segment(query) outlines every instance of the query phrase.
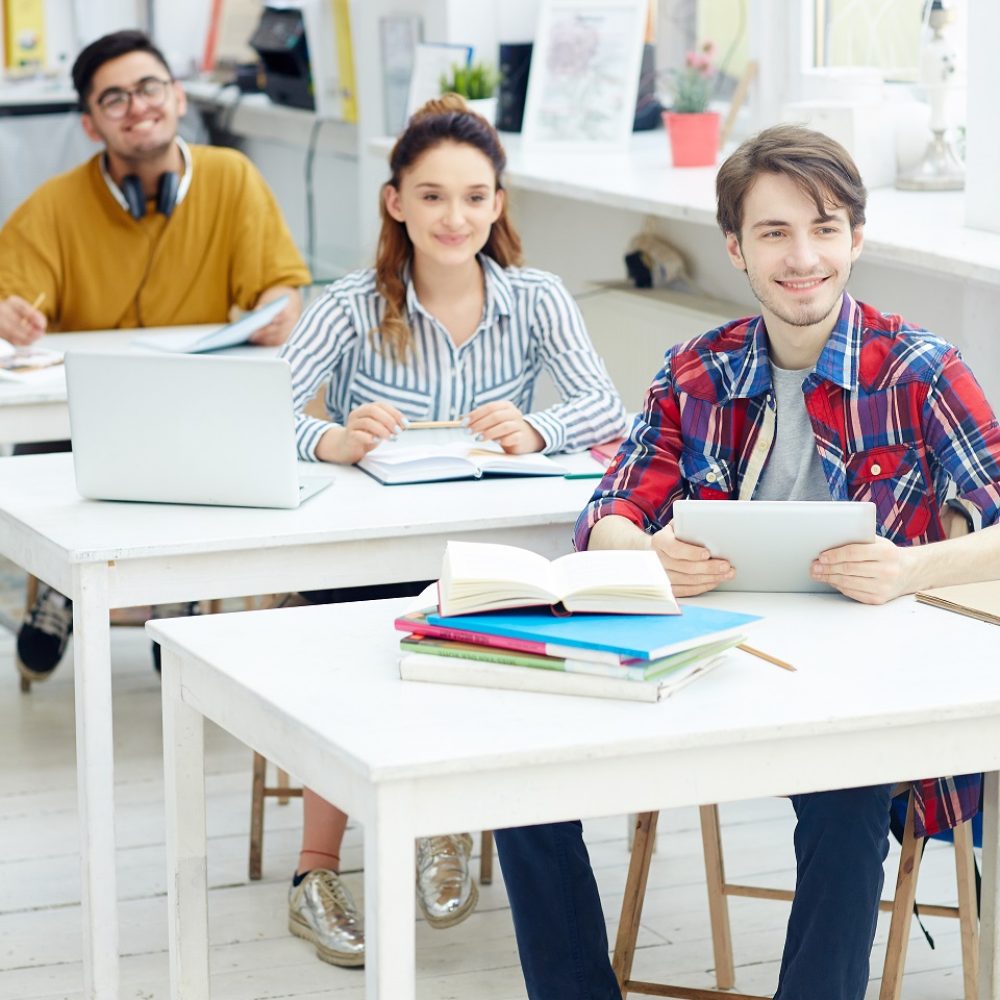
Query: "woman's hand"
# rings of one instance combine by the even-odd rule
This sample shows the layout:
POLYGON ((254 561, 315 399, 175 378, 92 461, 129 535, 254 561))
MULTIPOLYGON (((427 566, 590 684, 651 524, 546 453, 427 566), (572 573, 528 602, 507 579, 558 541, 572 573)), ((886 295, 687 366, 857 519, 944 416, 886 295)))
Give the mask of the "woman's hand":
POLYGON ((403 429, 406 419, 399 410, 387 402, 381 401, 362 405, 351 411, 345 425, 332 427, 324 433, 316 448, 316 456, 322 461, 341 464, 354 464, 385 440, 390 438, 403 429))
POLYGON ((466 421, 469 432, 479 436, 484 440, 496 441, 508 454, 523 454, 541 451, 545 445, 545 441, 536 429, 527 422, 519 409, 510 401, 497 401, 480 406, 468 414, 466 421))

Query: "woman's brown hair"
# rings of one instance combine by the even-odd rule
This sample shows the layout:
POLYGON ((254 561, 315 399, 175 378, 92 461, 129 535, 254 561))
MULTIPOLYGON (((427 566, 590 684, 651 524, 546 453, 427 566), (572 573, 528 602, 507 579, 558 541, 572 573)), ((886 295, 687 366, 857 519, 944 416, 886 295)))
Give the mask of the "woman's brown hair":
MULTIPOLYGON (((390 186, 398 190, 403 174, 427 151, 444 142, 452 142, 471 146, 483 153, 493 164, 497 191, 503 189, 502 176, 506 163, 506 156, 496 131, 482 116, 471 111, 459 95, 447 94, 439 98, 430 100, 414 113, 392 150, 389 161, 391 176, 380 191, 381 226, 376 255, 376 288, 385 301, 384 312, 378 329, 383 345, 397 360, 405 359, 411 340, 411 333, 406 317, 406 295, 405 274, 413 249, 405 224, 391 218, 385 204, 385 187, 390 186)), ((522 260, 520 239, 508 217, 505 199, 500 214, 492 225, 489 237, 482 251, 503 267, 520 265, 522 260)))
POLYGON ((801 126, 786 124, 768 128, 743 143, 721 166, 716 179, 717 221, 724 234, 741 235, 744 202, 750 187, 760 174, 771 173, 789 177, 814 202, 821 217, 826 215, 830 203, 846 209, 852 228, 865 223, 866 191, 855 163, 843 146, 824 134, 801 126))

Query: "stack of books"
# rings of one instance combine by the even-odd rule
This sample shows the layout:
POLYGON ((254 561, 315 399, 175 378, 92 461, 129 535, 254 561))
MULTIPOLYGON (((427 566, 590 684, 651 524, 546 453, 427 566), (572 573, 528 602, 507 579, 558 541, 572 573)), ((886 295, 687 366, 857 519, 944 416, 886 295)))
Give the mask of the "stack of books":
POLYGON ((400 677, 409 680, 656 702, 710 671, 726 651, 741 643, 757 616, 688 605, 682 611, 670 592, 669 580, 653 552, 579 552, 550 563, 542 557, 509 547, 450 542, 439 587, 439 606, 404 615, 394 625, 407 635, 401 641, 400 677))

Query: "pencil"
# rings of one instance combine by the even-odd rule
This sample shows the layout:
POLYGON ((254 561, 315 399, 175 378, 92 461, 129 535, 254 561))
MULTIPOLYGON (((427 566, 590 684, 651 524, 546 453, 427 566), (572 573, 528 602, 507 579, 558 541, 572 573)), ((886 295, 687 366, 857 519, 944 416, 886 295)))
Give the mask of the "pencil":
POLYGON ((46 297, 46 293, 43 291, 38 294, 38 295, 30 307, 37 310, 41 306, 44 301, 46 297))
POLYGON ((460 428, 464 426, 462 420, 428 420, 426 421, 412 421, 406 424, 405 429, 415 429, 419 430, 424 429, 455 428, 460 428))
POLYGON ((737 648, 788 671, 796 672, 796 668, 792 665, 788 663, 762 651, 744 644, 738 644, 737 648))

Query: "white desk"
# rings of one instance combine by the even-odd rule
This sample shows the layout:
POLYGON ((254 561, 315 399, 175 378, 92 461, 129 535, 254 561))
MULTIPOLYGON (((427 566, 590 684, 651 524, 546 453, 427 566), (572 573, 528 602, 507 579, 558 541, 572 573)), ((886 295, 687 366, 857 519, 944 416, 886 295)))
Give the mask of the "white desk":
POLYGON ((71 454, 16 457, 0 462, 0 553, 73 598, 78 790, 82 846, 85 996, 109 1000, 118 997, 118 949, 115 859, 109 609, 153 603, 436 578, 447 538, 486 540, 525 545, 551 557, 571 550, 570 528, 592 492, 596 480, 516 479, 385 488, 354 468, 308 465, 309 473, 333 475, 334 484, 293 511, 96 502, 80 499, 74 486, 71 454))
MULTIPOLYGON (((17 381, 12 378, 0 379, 0 445, 69 439, 70 433, 65 376, 61 365, 26 375, 17 381)), ((97 331, 46 335, 36 343, 38 347, 65 352, 69 350, 113 351, 148 351, 152 349, 132 345, 132 337, 137 334, 173 333, 183 331, 205 331, 217 328, 219 323, 198 326, 97 331)), ((248 345, 226 350, 227 355, 250 353, 260 356, 277 353, 277 349, 248 345)))
POLYGON ((902 600, 873 609, 834 595, 725 595, 702 598, 699 603, 764 614, 753 643, 797 665, 794 675, 737 651, 712 674, 662 704, 648 704, 402 682, 397 675, 398 637, 390 622, 407 601, 305 608, 149 623, 146 628, 163 646, 164 732, 172 998, 204 1000, 210 995, 204 797, 203 718, 209 718, 336 803, 364 825, 368 1000, 414 1000, 413 837, 457 830, 501 827, 910 779, 916 776, 988 770, 979 1000, 1000 999, 997 861, 1000 675, 996 668, 996 627, 902 600))

